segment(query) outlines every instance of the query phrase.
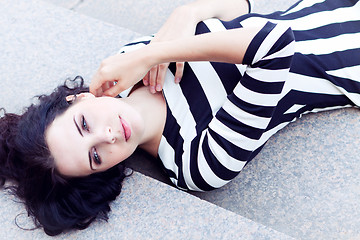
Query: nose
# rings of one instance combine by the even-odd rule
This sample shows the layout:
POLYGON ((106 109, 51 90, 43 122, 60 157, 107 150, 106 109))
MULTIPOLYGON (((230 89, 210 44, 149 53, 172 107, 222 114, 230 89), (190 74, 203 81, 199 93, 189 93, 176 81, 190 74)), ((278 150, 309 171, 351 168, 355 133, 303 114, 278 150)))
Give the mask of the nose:
POLYGON ((106 127, 105 132, 106 137, 106 141, 109 143, 115 143, 116 139, 115 134, 114 136, 114 132, 113 132, 111 127, 106 127))
POLYGON ((116 137, 111 127, 106 127, 104 130, 100 131, 99 132, 97 137, 98 139, 98 141, 103 142, 109 143, 111 144, 116 142, 116 137))
POLYGON ((99 128, 95 130, 94 131, 93 133, 89 135, 89 145, 93 145, 104 144, 112 144, 116 142, 117 140, 116 132, 110 127, 107 127, 103 128, 99 128))

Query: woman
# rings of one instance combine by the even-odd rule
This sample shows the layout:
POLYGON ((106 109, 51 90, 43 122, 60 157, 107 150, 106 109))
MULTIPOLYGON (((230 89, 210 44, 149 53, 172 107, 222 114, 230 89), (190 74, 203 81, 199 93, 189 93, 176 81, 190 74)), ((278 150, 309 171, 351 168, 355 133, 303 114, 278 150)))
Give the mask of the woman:
POLYGON ((4 179, 15 179, 19 184, 15 191, 25 202, 29 211, 44 228, 47 233, 53 235, 72 228, 84 228, 98 216, 106 217, 109 202, 120 193, 120 183, 124 177, 122 163, 138 146, 161 160, 167 173, 174 184, 183 189, 198 190, 210 190, 224 185, 237 175, 244 165, 256 155, 271 135, 306 112, 348 106, 358 106, 359 51, 360 41, 353 41, 359 37, 360 4, 356 1, 342 1, 338 0, 318 1, 313 0, 301 1, 284 13, 279 12, 265 16, 250 14, 225 22, 215 19, 199 22, 212 17, 229 20, 249 9, 246 1, 199 1, 176 10, 149 45, 147 41, 134 42, 124 48, 125 53, 105 59, 90 85, 91 95, 81 84, 77 88, 60 87, 53 95, 40 98, 40 104, 29 108, 23 116, 5 115, 1 122, 2 135, 1 156, 6 156, 1 173, 4 179), (97 98, 93 95, 106 95, 113 96, 129 88, 121 94, 128 97, 121 99, 106 97, 97 98), (167 71, 167 62, 179 62, 170 66, 167 71), (195 30, 197 36, 190 36, 195 30))
MULTIPOLYGON (((284 13, 279 12, 265 16, 249 14, 224 23, 215 19, 207 20, 197 26, 197 34, 211 31, 214 33, 160 42, 156 41, 140 49, 132 51, 144 43, 133 43, 128 47, 131 52, 110 57, 103 62, 95 76, 89 90, 98 95, 104 94, 112 96, 135 84, 145 76, 144 85, 150 84, 150 91, 162 90, 167 103, 166 122, 157 153, 173 183, 183 189, 199 191, 211 190, 222 186, 234 178, 247 162, 251 160, 273 134, 304 113, 350 106, 359 106, 360 102, 358 81, 360 57, 359 46, 360 9, 358 1, 317 1, 310 0, 299 2, 284 13), (162 72, 164 67, 157 65, 169 62, 197 61, 208 60, 212 62, 192 62, 186 64, 183 78, 179 85, 174 84, 173 79, 178 82, 178 73, 167 75, 168 79, 164 81, 162 72), (242 64, 238 65, 224 63, 242 64)), ((204 16, 201 11, 194 16, 204 16)), ((175 72, 174 66, 170 66, 170 70, 175 72)))

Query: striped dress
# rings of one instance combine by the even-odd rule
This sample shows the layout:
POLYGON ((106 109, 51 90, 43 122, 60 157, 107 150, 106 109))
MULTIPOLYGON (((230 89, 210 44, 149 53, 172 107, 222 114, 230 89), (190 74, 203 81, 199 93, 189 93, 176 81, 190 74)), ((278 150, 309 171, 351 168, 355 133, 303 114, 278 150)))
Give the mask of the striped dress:
MULTIPOLYGON (((360 105, 360 4, 358 0, 305 0, 297 3, 286 11, 265 15, 251 13, 227 22, 214 19, 207 20, 198 24, 196 34, 219 31, 236 28, 254 26, 262 26, 260 32, 255 36, 245 54, 243 64, 231 64, 211 62, 186 62, 183 78, 179 85, 174 83, 175 65, 170 64, 163 90, 167 105, 167 114, 165 127, 158 152, 159 158, 172 182, 179 188, 197 191, 206 191, 221 187, 236 177, 246 163, 253 159, 272 135, 305 113, 360 105)), ((149 39, 145 38, 125 46, 124 51, 135 49, 147 44, 149 39)))

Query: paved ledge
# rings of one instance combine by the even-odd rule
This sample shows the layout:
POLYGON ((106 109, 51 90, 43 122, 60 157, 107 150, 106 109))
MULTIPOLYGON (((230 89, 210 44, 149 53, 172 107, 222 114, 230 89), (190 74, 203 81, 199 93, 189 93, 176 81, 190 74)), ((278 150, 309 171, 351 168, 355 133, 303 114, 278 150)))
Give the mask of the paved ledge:
MULTIPOLYGON (((0 86, 2 90, 0 104, 10 112, 20 112, 22 107, 29 103, 32 96, 50 91, 67 77, 72 77, 78 74, 83 75, 88 82, 101 59, 116 52, 121 44, 138 35, 134 32, 95 20, 82 15, 35 0, 2 0, 0 11, 0 52, 2 56, 0 60, 0 86)), ((154 179, 135 172, 132 176, 125 180, 123 191, 121 195, 112 205, 109 223, 97 222, 84 231, 77 231, 65 234, 52 238, 46 236, 42 230, 26 231, 20 229, 14 224, 14 220, 17 215, 25 212, 24 206, 4 191, 0 195, 0 219, 2 226, 0 233, 0 239, 177 239, 292 239, 284 234, 193 196, 162 183, 154 179)), ((34 227, 26 214, 21 214, 17 222, 24 228, 34 227)))
MULTIPOLYGON (((95 239, 189 239, 235 239, 247 239, 251 240, 268 239, 287 240, 292 238, 219 207, 173 188, 160 182, 138 173, 136 173, 129 178, 125 182, 122 194, 112 205, 112 211, 108 222, 99 221, 82 231, 76 231, 54 237, 48 237, 42 230, 26 231, 20 229, 13 223, 16 215, 25 211, 22 205, 12 201, 11 197, 4 194, 0 196, 1 209, 0 220, 2 227, 0 234, 0 239, 76 239, 80 240, 95 239)), ((27 215, 21 215, 18 220, 19 224, 27 229, 33 227, 27 215)))
POLYGON ((82 75, 88 84, 92 76, 102 60, 109 55, 115 54, 124 43, 141 35, 129 30, 93 19, 72 11, 39 1, 19 1, 1 0, 0 17, 0 49, 1 57, 0 72, 1 76, 0 87, 2 91, 0 98, 1 105, 11 112, 15 111, 19 112, 29 101, 34 95, 50 91, 69 77, 82 75))
MULTIPOLYGON (((32 101, 34 96, 52 91, 57 85, 61 84, 68 78, 73 78, 78 75, 83 76, 86 83, 90 83, 90 79, 102 60, 110 55, 117 53, 122 45, 142 35, 127 29, 100 21, 73 11, 62 8, 76 5, 76 1, 69 0, 59 1, 51 0, 63 7, 57 7, 42 1, 32 1, 32 5, 24 1, 18 1, 2 0, 0 11, 0 52, 2 56, 0 60, 0 73, 1 77, 0 84, 3 94, 0 94, 0 107, 4 107, 9 112, 20 113, 24 107, 29 105, 32 101), (28 9, 32 10, 31 14, 28 9)), ((138 170, 140 164, 145 160, 147 169, 144 173, 155 175, 163 181, 169 182, 158 169, 147 155, 143 153, 137 153, 131 166, 138 170)))
MULTIPOLYGON (((100 0, 44 0, 54 4, 100 20, 126 28, 145 35, 156 33, 174 9, 179 6, 193 1, 195 0, 178 0, 174 1, 170 0, 139 0, 135 1, 121 0, 108 0, 104 1, 100 0)), ((255 0, 254 10, 252 11, 260 13, 269 13, 280 10, 285 10, 298 0, 255 0)))

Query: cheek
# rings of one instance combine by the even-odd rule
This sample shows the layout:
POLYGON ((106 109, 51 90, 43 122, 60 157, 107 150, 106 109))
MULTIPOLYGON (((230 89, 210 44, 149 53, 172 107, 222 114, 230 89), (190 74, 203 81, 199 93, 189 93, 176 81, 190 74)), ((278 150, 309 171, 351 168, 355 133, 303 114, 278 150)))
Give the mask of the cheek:
POLYGON ((102 154, 101 157, 105 167, 109 168, 121 162, 129 157, 135 150, 135 149, 132 145, 128 144, 127 144, 123 146, 109 146, 106 150, 104 150, 98 153, 102 154))
POLYGON ((130 156, 135 150, 135 148, 131 145, 127 144, 127 145, 123 147, 115 148, 111 151, 109 151, 109 155, 111 155, 111 159, 113 159, 113 161, 117 161, 117 163, 118 163, 124 160, 130 156))

